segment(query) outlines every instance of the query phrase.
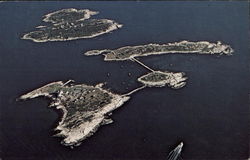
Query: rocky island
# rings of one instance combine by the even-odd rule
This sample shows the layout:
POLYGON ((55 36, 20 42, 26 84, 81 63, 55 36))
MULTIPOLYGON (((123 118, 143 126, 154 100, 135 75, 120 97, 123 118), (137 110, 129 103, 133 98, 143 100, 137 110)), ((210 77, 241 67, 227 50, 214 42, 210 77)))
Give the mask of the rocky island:
MULTIPOLYGON (((49 107, 58 109, 62 111, 62 116, 60 121, 55 129, 56 132, 55 137, 63 137, 61 144, 72 147, 80 145, 82 141, 94 134, 101 125, 109 124, 113 122, 109 117, 115 109, 121 107, 124 103, 130 99, 132 94, 149 86, 151 87, 156 86, 157 88, 158 84, 153 86, 150 81, 157 81, 158 78, 148 78, 151 76, 147 75, 140 78, 143 85, 127 93, 123 94, 115 94, 108 90, 103 88, 103 83, 98 84, 94 86, 90 85, 82 84, 73 84, 74 80, 70 80, 66 82, 60 81, 50 83, 32 91, 20 96, 18 100, 23 100, 32 99, 38 97, 48 97, 51 101, 49 107)), ((185 78, 180 78, 180 74, 178 72, 172 76, 169 76, 167 82, 163 81, 169 86, 178 89, 182 82, 185 78), (176 82, 175 77, 177 80, 176 82)), ((159 74, 157 72, 152 74, 159 74)), ((164 86, 165 84, 161 85, 164 86)))
POLYGON ((183 76, 185 76, 186 75, 182 72, 175 73, 171 72, 170 72, 155 71, 151 72, 138 78, 138 81, 149 87, 163 87, 167 85, 168 86, 174 89, 178 89, 183 87, 187 83, 184 81, 188 78, 183 76))
POLYGON ((22 39, 27 39, 31 40, 35 42, 60 41, 74 40, 78 39, 95 37, 112 31, 122 27, 122 25, 117 23, 113 20, 105 19, 90 19, 91 16, 98 14, 98 12, 87 10, 89 9, 79 10, 71 8, 69 9, 64 9, 51 13, 47 14, 43 20, 49 24, 46 26, 39 26, 35 28, 39 29, 23 35, 22 39))
POLYGON ((112 120, 108 118, 112 111, 123 105, 127 101, 130 99, 129 95, 121 95, 115 94, 109 91, 102 88, 102 83, 95 86, 86 85, 84 84, 74 85, 69 81, 65 83, 59 81, 57 82, 53 82, 46 85, 21 96, 20 99, 23 100, 34 98, 41 96, 51 98, 52 102, 49 107, 54 107, 61 110, 63 112, 63 116, 61 120, 55 130, 59 132, 54 136, 59 136, 65 138, 60 142, 64 145, 69 146, 75 146, 79 145, 82 141, 93 134, 97 130, 99 126, 107 124, 112 123, 112 120))
POLYGON ((104 54, 104 61, 119 61, 130 60, 139 64, 145 68, 150 71, 150 72, 136 79, 143 84, 148 87, 161 87, 168 86, 174 89, 178 89, 184 87, 186 84, 185 79, 186 81, 185 73, 181 72, 176 73, 167 71, 156 71, 154 70, 137 59, 135 57, 140 57, 152 55, 167 54, 171 53, 186 54, 204 54, 209 55, 220 54, 231 55, 234 51, 229 44, 222 44, 219 40, 217 43, 213 43, 206 41, 199 41, 195 42, 186 41, 182 41, 178 42, 162 44, 155 44, 151 43, 146 45, 131 46, 127 46, 116 49, 92 50, 85 52, 84 55, 89 56, 104 54))
POLYGON ((132 58, 144 56, 155 55, 173 53, 190 54, 194 53, 199 54, 223 54, 230 55, 234 51, 233 50, 229 45, 223 44, 220 42, 215 43, 211 43, 206 41, 191 42, 187 41, 180 41, 182 42, 178 42, 163 44, 152 44, 133 46, 128 46, 112 50, 108 49, 100 50, 94 50, 88 51, 84 54, 87 56, 98 55, 102 54, 105 56, 104 60, 107 61, 116 61, 131 60, 132 58))
MULTIPOLYGON (((42 87, 21 96, 20 100, 35 98, 39 96, 49 97, 52 101, 49 107, 54 107, 61 110, 63 114, 62 118, 55 130, 58 132, 55 136, 63 137, 62 144, 66 146, 71 146, 71 147, 79 145, 82 141, 96 132, 98 128, 102 125, 108 124, 114 122, 108 117, 111 115, 112 111, 122 106, 125 102, 129 100, 132 94, 147 87, 162 87, 167 86, 174 89, 185 87, 187 78, 183 72, 156 71, 143 63, 136 58, 137 57, 169 53, 181 53, 188 54, 186 53, 207 54, 221 54, 232 55, 233 49, 228 45, 222 44, 219 41, 217 44, 203 41, 199 42, 195 42, 181 41, 182 42, 170 43, 162 45, 156 44, 142 45, 144 46, 125 47, 114 50, 94 50, 86 52, 85 55, 89 56, 94 55, 104 54, 105 58, 104 61, 112 61, 114 60, 119 61, 130 60, 137 63, 150 71, 136 79, 143 85, 125 94, 115 94, 108 90, 103 88, 103 84, 99 84, 94 86, 83 84, 74 85, 71 80, 65 83, 61 81, 50 83, 42 87)), ((45 17, 45 20, 54 24, 65 24, 62 22, 50 15, 45 17)), ((87 16, 79 16, 80 19, 84 19, 88 18, 88 14, 87 16)), ((181 149, 182 145, 177 148, 181 149)), ((38 27, 42 29, 45 27, 38 27)))
POLYGON ((80 145, 83 140, 95 133, 100 126, 103 125, 109 124, 113 122, 109 117, 112 113, 112 111, 120 107, 127 101, 130 99, 130 95, 146 87, 147 86, 142 86, 135 89, 125 94, 119 95, 107 90, 102 88, 103 84, 101 83, 94 86, 83 84, 74 85, 72 80, 65 82, 65 83, 61 81, 53 82, 25 94, 21 96, 18 100, 24 100, 31 99, 42 96, 43 97, 48 97, 51 101, 50 108, 53 107, 62 111, 63 115, 58 125, 55 129, 58 133, 53 136, 62 137, 64 138, 61 142, 63 145, 72 147, 80 145))
POLYGON ((130 46, 126 46, 121 48, 110 50, 112 49, 96 50, 91 50, 84 53, 84 55, 89 56, 104 54, 104 61, 121 61, 130 60, 139 64, 145 68, 150 71, 150 72, 138 78, 137 80, 147 87, 162 87, 166 86, 170 87, 174 89, 178 89, 184 87, 186 84, 185 79, 186 81, 185 73, 181 72, 176 72, 176 73, 168 71, 156 71, 143 63, 136 58, 140 57, 152 55, 168 54, 172 53, 185 54, 200 54, 211 55, 218 54, 231 55, 234 51, 229 44, 222 44, 219 40, 217 43, 213 43, 206 41, 199 41, 195 42, 185 41, 178 42, 162 44, 155 44, 151 43, 146 45, 130 46))
MULTIPOLYGON (((159 44, 155 44, 151 43, 146 45, 128 46, 116 49, 92 50, 85 52, 86 56, 98 55, 103 54, 105 61, 121 61, 130 60, 137 63, 150 71, 136 79, 143 85, 125 94, 115 94, 108 90, 103 88, 103 84, 99 84, 94 86, 83 84, 73 84, 71 80, 64 82, 60 81, 50 83, 21 96, 20 100, 32 99, 40 96, 47 97, 52 100, 49 107, 53 107, 62 111, 62 117, 58 125, 55 129, 56 133, 55 136, 63 137, 62 144, 73 147, 79 145, 82 141, 96 132, 98 128, 102 125, 108 124, 114 122, 109 117, 114 110, 120 107, 131 98, 132 94, 147 87, 162 87, 167 86, 174 89, 185 87, 187 78, 183 72, 156 71, 143 63, 136 58, 145 56, 175 53, 182 54, 201 54, 212 55, 217 54, 232 55, 233 49, 228 45, 220 42, 214 43, 203 41, 192 42, 188 41, 182 41, 173 43, 159 44)), ((79 10, 71 8, 69 9, 64 9, 45 15, 43 21, 49 24, 42 26, 35 27, 39 30, 25 34, 22 38, 31 40, 35 42, 62 41, 94 37, 117 29, 123 26, 112 20, 104 19, 91 19, 91 16, 98 14, 98 12, 87 10, 79 10)), ((169 156, 171 160, 179 157, 183 144, 181 143, 169 156)))

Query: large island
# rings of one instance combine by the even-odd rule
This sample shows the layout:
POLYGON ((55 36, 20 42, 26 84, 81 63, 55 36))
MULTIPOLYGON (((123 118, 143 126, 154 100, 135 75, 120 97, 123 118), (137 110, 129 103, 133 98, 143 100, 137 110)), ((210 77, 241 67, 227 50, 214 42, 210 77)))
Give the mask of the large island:
POLYGON ((47 97, 53 100, 49 107, 55 107, 63 111, 63 116, 56 129, 59 132, 54 136, 59 136, 65 138, 60 142, 64 145, 69 146, 76 146, 80 144, 82 140, 83 140, 90 136, 97 130, 99 126, 107 124, 112 123, 112 120, 108 118, 112 111, 123 105, 130 98, 129 95, 121 95, 115 94, 109 91, 102 88, 102 83, 95 86, 87 85, 84 84, 74 85, 69 81, 65 83, 61 81, 53 82, 46 85, 21 96, 20 99, 23 100, 34 98, 41 96, 47 97))
POLYGON ((80 145, 83 140, 94 134, 101 125, 109 124, 113 122, 109 117, 115 109, 121 107, 124 103, 130 99, 132 94, 147 87, 164 87, 166 84, 170 87, 177 89, 181 87, 185 82, 185 77, 183 77, 182 73, 169 73, 165 72, 155 71, 139 78, 139 81, 143 83, 143 85, 127 93, 123 94, 115 94, 108 90, 103 88, 103 84, 101 83, 94 86, 90 85, 82 84, 73 84, 73 79, 66 82, 60 81, 50 83, 32 91, 20 96, 19 100, 23 100, 32 99, 38 97, 48 97, 51 101, 49 108, 54 107, 62 111, 62 116, 60 121, 55 129, 57 133, 53 136, 62 137, 64 138, 61 142, 63 145, 72 147, 80 145))
POLYGON ((121 61, 130 60, 139 64, 145 68, 150 71, 150 72, 136 79, 143 84, 148 87, 162 87, 166 86, 170 87, 174 89, 178 89, 183 87, 186 85, 186 81, 187 77, 185 77, 185 73, 181 72, 160 71, 156 71, 143 63, 139 61, 137 57, 143 57, 152 55, 171 54, 191 54, 214 55, 231 55, 234 51, 229 44, 223 44, 219 41, 216 43, 205 41, 189 42, 191 41, 183 41, 163 44, 154 44, 152 43, 145 45, 127 46, 115 49, 91 50, 84 53, 84 55, 89 56, 100 55, 100 54, 104 55, 104 61, 121 61))
POLYGON ((152 44, 133 46, 127 46, 116 49, 111 50, 111 49, 98 50, 94 50, 88 51, 84 53, 87 57, 88 56, 103 54, 105 56, 104 60, 107 61, 114 61, 130 60, 136 57, 139 57, 152 55, 167 54, 171 53, 190 54, 221 54, 230 55, 233 51, 233 49, 228 45, 220 43, 222 42, 213 43, 205 41, 192 42, 186 41, 183 41, 179 42, 170 43, 162 44, 152 44))
POLYGON ((105 19, 91 19, 91 16, 98 14, 98 12, 87 10, 89 9, 79 10, 71 8, 69 9, 64 9, 47 14, 43 20, 49 24, 45 26, 39 26, 35 28, 39 29, 23 35, 22 39, 27 39, 31 40, 35 42, 60 41, 74 40, 78 39, 95 37, 112 31, 122 27, 122 25, 117 23, 113 20, 105 19))
POLYGON ((177 89, 181 88, 186 85, 185 79, 186 81, 187 77, 183 77, 186 75, 182 72, 176 72, 178 73, 170 72, 155 71, 151 72, 138 78, 138 81, 149 87, 163 87, 167 85, 169 87, 174 88, 172 89, 177 89))

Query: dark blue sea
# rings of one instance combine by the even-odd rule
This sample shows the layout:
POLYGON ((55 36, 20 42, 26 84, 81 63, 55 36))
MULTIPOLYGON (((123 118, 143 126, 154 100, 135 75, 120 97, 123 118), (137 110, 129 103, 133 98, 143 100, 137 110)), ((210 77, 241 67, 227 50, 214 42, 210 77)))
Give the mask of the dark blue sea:
POLYGON ((207 160, 213 159, 222 160, 240 160, 249 158, 249 69, 249 9, 248 2, 122 2, 45 2, 6 2, 0 3, 0 147, 0 159, 7 160, 51 159, 112 160, 166 160, 169 152, 177 146, 180 142, 184 142, 182 159, 207 160), (102 82, 106 82, 105 88, 117 93, 125 93, 141 85, 135 80, 148 71, 132 61, 114 62, 104 62, 102 56, 85 57, 82 53, 94 49, 116 48, 129 45, 176 42, 181 40, 198 41, 204 40, 212 42, 220 41, 230 45, 235 51, 233 56, 201 55, 184 55, 178 54, 151 56, 139 58, 145 64, 156 70, 183 71, 188 77, 187 85, 183 89, 175 90, 166 87, 162 88, 147 88, 132 95, 131 99, 125 105, 113 112, 112 118, 114 123, 100 128, 94 135, 86 140, 78 147, 71 149, 60 144, 60 138, 52 137, 54 128, 59 120, 59 114, 46 106, 51 102, 43 97, 21 102, 16 100, 20 95, 53 81, 73 79, 78 83, 83 83, 92 85, 102 82), (43 25, 42 16, 46 14, 64 8, 90 9, 101 12, 92 18, 105 18, 112 19, 124 25, 121 29, 94 38, 62 42, 35 43, 31 41, 19 39, 23 34, 35 30, 36 26, 43 25))

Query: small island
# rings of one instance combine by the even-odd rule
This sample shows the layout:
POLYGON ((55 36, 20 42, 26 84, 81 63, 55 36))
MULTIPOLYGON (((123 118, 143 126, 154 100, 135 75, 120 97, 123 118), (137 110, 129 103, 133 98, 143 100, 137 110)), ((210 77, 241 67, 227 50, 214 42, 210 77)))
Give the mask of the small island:
POLYGON ((36 27, 38 30, 22 35, 22 39, 27 39, 31 40, 35 42, 60 41, 64 41, 80 39, 85 38, 92 38, 112 31, 120 28, 123 26, 113 20, 105 19, 90 19, 91 16, 98 14, 98 12, 87 10, 89 9, 79 10, 71 8, 69 9, 64 9, 51 13, 47 14, 43 20, 49 24, 46 26, 40 26, 36 27))
POLYGON ((105 56, 104 60, 107 61, 117 61, 130 60, 136 57, 141 57, 143 56, 156 55, 173 53, 188 54, 219 54, 232 55, 230 54, 234 51, 233 50, 229 45, 223 44, 222 43, 218 41, 217 43, 212 43, 205 41, 192 42, 186 41, 180 41, 182 42, 178 42, 163 44, 152 44, 133 46, 128 46, 112 50, 108 49, 100 50, 94 50, 88 51, 84 54, 87 56, 98 55, 102 54, 105 56))
POLYGON ((190 54, 213 55, 217 54, 221 55, 223 54, 226 55, 231 55, 234 51, 229 44, 222 44, 219 40, 217 43, 213 43, 206 41, 199 41, 195 42, 185 41, 176 42, 163 44, 155 44, 151 43, 146 45, 131 46, 127 46, 116 49, 92 50, 85 52, 84 55, 89 56, 100 55, 100 54, 104 55, 104 61, 121 61, 130 60, 137 63, 146 69, 150 71, 146 74, 138 78, 137 81, 148 87, 162 87, 167 86, 174 89, 178 89, 184 87, 186 84, 187 77, 185 77, 185 72, 176 72, 176 73, 168 71, 156 71, 148 66, 141 62, 137 57, 141 57, 153 55, 168 54, 172 53, 173 54, 190 54))
POLYGON ((128 46, 122 47, 117 49, 91 50, 84 53, 84 55, 89 56, 100 55, 100 54, 104 55, 104 61, 121 61, 130 60, 137 63, 145 68, 150 71, 150 72, 138 78, 137 80, 147 87, 162 87, 166 86, 170 87, 174 89, 178 89, 183 87, 186 85, 186 81, 187 77, 185 77, 185 73, 181 72, 175 72, 177 73, 166 71, 156 71, 143 63, 139 61, 137 57, 141 57, 153 55, 168 54, 172 53, 173 54, 192 54, 213 55, 217 54, 222 55, 222 54, 227 55, 231 55, 234 51, 229 44, 223 44, 219 41, 216 43, 205 41, 189 42, 191 41, 183 41, 163 44, 155 44, 151 43, 146 45, 128 46))
POLYGON ((177 89, 181 88, 186 85, 185 79, 186 81, 187 77, 183 77, 186 75, 182 72, 175 73, 171 72, 154 71, 152 72, 151 72, 138 78, 138 81, 149 87, 163 87, 167 85, 169 87, 174 88, 172 89, 177 89))

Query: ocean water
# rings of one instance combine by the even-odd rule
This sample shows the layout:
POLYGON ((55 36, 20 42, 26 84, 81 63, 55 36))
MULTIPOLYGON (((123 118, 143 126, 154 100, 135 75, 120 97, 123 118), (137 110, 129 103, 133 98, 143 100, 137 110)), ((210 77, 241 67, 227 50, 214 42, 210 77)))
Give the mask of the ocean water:
POLYGON ((248 15, 249 11, 248 2, 108 2, 94 2, 8 2, 0 3, 0 70, 1 74, 0 105, 0 159, 79 159, 90 160, 94 159, 125 160, 130 159, 165 160, 169 152, 182 141, 184 145, 182 155, 182 159, 226 159, 240 160, 248 158, 249 144, 249 77, 249 30, 248 15), (166 55, 142 57, 141 61, 156 70, 184 71, 189 78, 185 87, 177 90, 167 88, 147 88, 132 95, 131 99, 122 107, 113 112, 112 118, 114 123, 100 128, 95 134, 73 150, 60 144, 60 138, 51 137, 55 126, 59 119, 57 112, 47 108, 50 100, 41 98, 20 102, 15 101, 20 95, 53 81, 73 79, 78 83, 95 84, 102 82, 106 82, 105 88, 117 93, 125 93, 141 85, 135 80, 148 71, 132 61, 119 62, 104 62, 102 56, 85 57, 82 53, 94 49, 116 48, 129 45, 175 42, 183 40, 196 41, 204 40, 213 42, 220 41, 230 45, 235 51, 234 56, 186 55, 166 55), (42 16, 46 14, 64 8, 88 9, 101 12, 92 18, 106 18, 115 20, 124 25, 123 28, 95 38, 63 42, 35 43, 31 41, 19 39, 23 34, 34 30, 36 26, 43 25, 42 16))

